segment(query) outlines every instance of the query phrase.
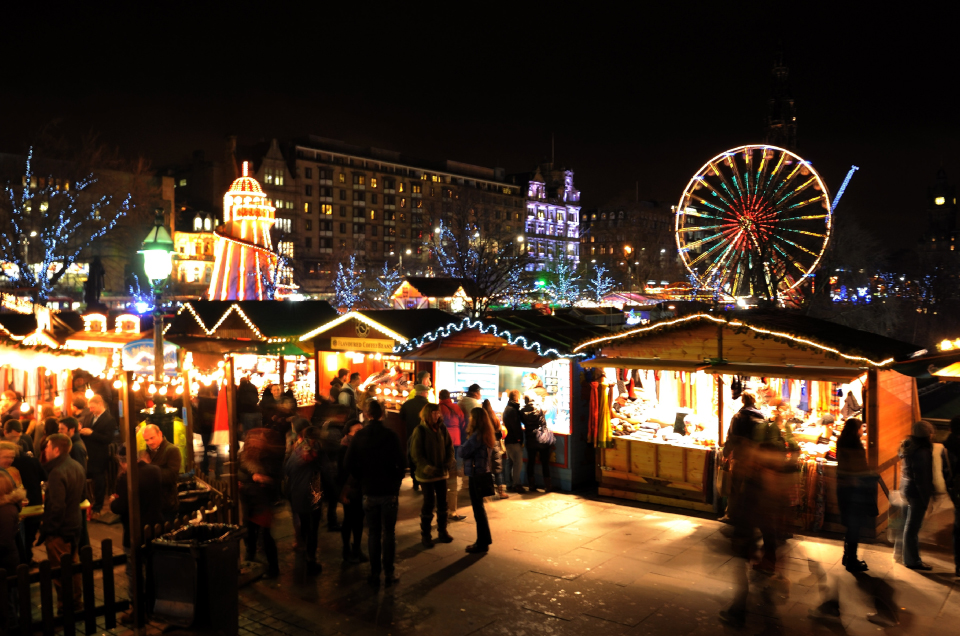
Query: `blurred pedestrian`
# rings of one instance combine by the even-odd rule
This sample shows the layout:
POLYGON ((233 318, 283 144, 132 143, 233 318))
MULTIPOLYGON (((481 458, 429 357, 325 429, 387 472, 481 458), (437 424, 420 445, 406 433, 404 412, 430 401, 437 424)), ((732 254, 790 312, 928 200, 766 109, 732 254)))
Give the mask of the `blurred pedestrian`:
MULTIPOLYGON (((70 455, 72 443, 70 438, 62 434, 50 435, 44 451, 44 469, 47 474, 43 511, 37 544, 44 543, 51 567, 58 568, 63 556, 68 555, 75 558, 81 533, 81 521, 82 515, 80 507, 86 488, 85 470, 70 455)), ((65 602, 72 602, 76 611, 82 611, 82 591, 79 568, 73 578, 72 599, 63 599, 60 577, 54 578, 54 584, 58 598, 58 605, 61 611, 65 602)))
POLYGON ((902 552, 903 564, 910 569, 928 571, 934 569, 930 565, 922 561, 919 551, 919 532, 930 501, 934 493, 933 476, 933 426, 928 422, 921 420, 913 424, 911 435, 902 442, 898 454, 901 459, 901 470, 900 491, 907 503, 906 519, 902 540, 902 552))
POLYGON ((515 492, 521 494, 527 492, 522 485, 523 451, 524 436, 520 416, 520 391, 515 389, 508 392, 508 402, 503 412, 503 424, 507 431, 504 439, 507 457, 509 461, 511 479, 510 488, 515 492))
POLYGON ((339 393, 345 383, 348 382, 348 377, 350 373, 348 369, 341 368, 335 378, 331 380, 330 385, 329 397, 335 402, 338 402, 339 393))
MULTIPOLYGON (((21 503, 26 495, 24 489, 18 485, 5 468, 0 467, 0 568, 6 571, 7 576, 15 575, 18 567, 21 562, 21 556, 18 544, 19 524, 19 516, 21 503)), ((8 598, 0 601, 7 604, 6 613, 12 619, 9 624, 15 624, 18 613, 18 597, 15 584, 8 589, 8 598)))
MULTIPOLYGON (((362 563, 368 560, 367 556, 363 554, 361 544, 364 516, 362 493, 360 484, 358 481, 347 497, 343 499, 344 517, 341 532, 343 561, 351 563, 362 563)), ((363 424, 357 420, 352 420, 345 425, 346 434, 342 438, 338 456, 338 484, 340 492, 347 487, 349 475, 346 464, 346 458, 355 435, 363 428, 363 424)), ((369 403, 366 410, 370 415, 370 422, 373 418, 369 403)))
POLYGON ((405 424, 405 443, 413 488, 415 492, 420 490, 420 485, 416 477, 416 465, 410 451, 410 444, 415 428, 420 424, 420 414, 424 406, 429 403, 428 396, 430 389, 426 385, 418 384, 414 386, 414 393, 400 408, 400 418, 405 424))
POLYGON ((72 398, 70 416, 75 417, 82 427, 87 427, 91 423, 93 416, 88 407, 88 403, 85 397, 78 395, 72 398))
POLYGON ((363 495, 363 508, 369 524, 368 547, 371 571, 367 582, 379 586, 381 570, 384 575, 384 586, 391 586, 398 581, 394 568, 396 544, 395 531, 398 509, 398 494, 406 467, 406 459, 398 435, 382 424, 383 408, 379 402, 374 401, 367 406, 370 421, 362 430, 358 431, 350 444, 345 459, 346 472, 350 475, 349 485, 344 496, 346 502, 355 497, 354 486, 359 485, 363 495))
MULTIPOLYGON (((297 564, 295 570, 304 572, 307 576, 318 576, 323 569, 318 560, 318 539, 322 486, 318 456, 321 451, 320 432, 317 428, 309 425, 300 432, 300 436, 284 465, 284 474, 287 480, 287 489, 291 506, 291 511, 295 518, 297 564)), ((307 421, 300 418, 300 423, 307 421)))
MULTIPOLYGON (((79 434, 80 425, 77 419, 72 417, 61 419, 58 431, 61 435, 66 435, 71 441, 71 446, 69 450, 70 455, 83 469, 86 476, 88 456, 86 447, 79 434)), ((87 480, 85 475, 84 480, 87 480)))
POLYGON ((465 415, 458 405, 453 402, 448 390, 444 389, 439 392, 439 403, 440 411, 443 421, 453 445, 454 455, 456 462, 455 470, 449 475, 447 489, 447 498, 448 520, 453 521, 461 521, 465 519, 464 515, 458 514, 458 497, 459 491, 462 486, 463 468, 463 463, 460 453, 460 447, 465 438, 467 422, 465 415))
POLYGON ((466 394, 462 397, 458 403, 459 407, 467 418, 474 408, 482 408, 481 397, 481 388, 479 384, 474 383, 468 387, 466 394))
POLYGON ((359 404, 361 403, 358 394, 358 390, 361 383, 361 378, 360 373, 355 372, 350 375, 349 382, 341 387, 337 399, 339 404, 349 408, 350 412, 348 418, 360 420, 360 411, 359 404))
POLYGON ((492 404, 489 399, 484 399, 481 406, 482 409, 487 416, 495 433, 495 437, 499 453, 500 460, 498 464, 499 470, 494 471, 496 498, 500 500, 510 498, 506 493, 505 480, 505 473, 503 464, 503 460, 506 454, 505 444, 503 440, 506 434, 506 429, 503 425, 501 420, 494 410, 492 404))
POLYGON ((492 423, 483 408, 474 408, 470 414, 470 420, 466 433, 467 438, 461 449, 464 465, 465 474, 469 479, 469 493, 477 528, 477 540, 466 548, 467 553, 485 553, 492 542, 489 524, 484 506, 484 497, 493 495, 494 488, 494 463, 499 451, 492 423))
POLYGON ((14 391, 9 389, 4 391, 0 400, 0 422, 4 422, 11 417, 19 419, 21 402, 19 395, 14 391))
POLYGON ((47 438, 51 435, 59 433, 60 427, 60 421, 52 416, 44 420, 39 436, 37 437, 34 445, 35 457, 42 462, 43 454, 43 450, 47 438))
MULTIPOLYGON (((40 462, 36 457, 23 453, 18 446, 6 442, 0 444, 0 468, 11 469, 17 473, 20 485, 26 490, 26 506, 40 506, 43 502, 42 483, 46 478, 46 474, 42 468, 40 462)), ((40 523, 40 518, 36 516, 30 516, 23 519, 21 530, 23 539, 22 543, 21 562, 29 564, 33 561, 33 546, 40 523)))
POLYGON ((447 479, 454 469, 456 462, 451 438, 447 428, 443 423, 439 405, 426 404, 421 411, 421 422, 414 431, 410 444, 410 450, 416 464, 416 475, 423 491, 423 500, 421 510, 421 530, 422 544, 429 549, 435 545, 431 537, 431 528, 434 510, 436 509, 438 532, 437 542, 448 543, 454 541, 447 531, 447 479))
POLYGON ((3 426, 3 436, 4 440, 15 444, 20 448, 20 452, 25 454, 34 455, 34 448, 30 437, 22 433, 22 425, 20 421, 13 419, 9 419, 3 426))
POLYGON ((265 428, 251 430, 240 454, 238 477, 240 485, 240 498, 247 529, 246 546, 247 560, 255 561, 259 539, 263 538, 264 552, 268 562, 268 566, 265 578, 275 578, 279 576, 279 561, 277 547, 271 532, 274 515, 274 504, 279 499, 280 487, 283 474, 284 442, 276 432, 265 428))
POLYGON ((858 559, 857 553, 861 528, 878 515, 876 493, 877 475, 868 468, 866 453, 861 441, 863 422, 856 418, 850 418, 845 423, 837 444, 837 499, 841 516, 841 522, 847 529, 844 542, 844 555, 841 564, 852 573, 867 571, 868 567, 866 563, 858 559))
POLYGON ((258 403, 258 395, 256 387, 250 381, 247 376, 241 378, 236 390, 237 416, 244 433, 254 428, 258 428, 262 426, 262 415, 260 407, 258 403))

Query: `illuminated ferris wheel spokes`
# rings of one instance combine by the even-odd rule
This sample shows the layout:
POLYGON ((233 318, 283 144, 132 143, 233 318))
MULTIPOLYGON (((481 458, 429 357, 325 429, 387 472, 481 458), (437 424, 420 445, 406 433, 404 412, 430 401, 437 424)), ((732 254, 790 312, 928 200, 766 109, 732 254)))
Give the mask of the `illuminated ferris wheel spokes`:
POLYGON ((676 217, 676 237, 681 259, 703 287, 720 290, 732 296, 776 296, 797 286, 814 271, 829 239, 831 224, 830 200, 825 184, 810 164, 790 151, 770 146, 743 146, 721 154, 706 163, 689 182, 681 198, 676 217))

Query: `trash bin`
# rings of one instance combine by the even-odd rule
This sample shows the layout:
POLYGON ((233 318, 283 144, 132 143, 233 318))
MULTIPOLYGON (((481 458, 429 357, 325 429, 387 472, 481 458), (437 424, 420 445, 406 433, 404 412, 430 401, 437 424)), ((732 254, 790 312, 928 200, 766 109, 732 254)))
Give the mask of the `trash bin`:
POLYGON ((196 628, 208 633, 230 635, 238 633, 238 584, 239 542, 243 532, 238 526, 223 524, 198 524, 184 527, 160 536, 152 542, 150 550, 150 573, 149 600, 152 614, 171 625, 196 628))

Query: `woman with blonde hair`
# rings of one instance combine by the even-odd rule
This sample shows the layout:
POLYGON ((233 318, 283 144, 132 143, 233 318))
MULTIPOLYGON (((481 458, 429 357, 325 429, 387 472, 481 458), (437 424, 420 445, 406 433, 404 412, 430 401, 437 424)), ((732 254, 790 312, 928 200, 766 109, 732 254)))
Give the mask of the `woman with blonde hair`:
POLYGON ((467 439, 461 448, 461 455, 464 461, 464 471, 469 480, 469 492, 477 528, 477 541, 465 549, 469 553, 486 553, 492 541, 488 520, 485 512, 483 497, 494 495, 494 464, 499 455, 499 448, 492 422, 482 407, 471 410, 467 432, 467 439))

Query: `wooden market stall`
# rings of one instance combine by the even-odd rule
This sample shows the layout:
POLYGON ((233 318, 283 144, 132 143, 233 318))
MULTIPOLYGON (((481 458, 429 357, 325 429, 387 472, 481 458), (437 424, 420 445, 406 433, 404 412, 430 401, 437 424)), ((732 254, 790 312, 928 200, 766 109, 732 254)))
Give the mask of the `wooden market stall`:
POLYGON ((471 384, 480 384, 482 399, 489 399, 499 414, 507 403, 507 392, 512 389, 539 392, 548 425, 557 438, 551 465, 552 482, 561 490, 569 491, 593 482, 593 458, 582 421, 583 411, 579 387, 581 370, 577 363, 579 356, 570 352, 573 344, 585 338, 610 333, 607 329, 573 317, 545 315, 535 311, 517 312, 493 312, 483 319, 451 318, 444 326, 424 331, 399 348, 403 360, 431 361, 436 364, 436 387, 449 389, 453 395, 463 395, 471 384))
POLYGON ((599 443, 597 470, 601 494, 701 510, 712 510, 716 502, 717 452, 724 442, 731 417, 740 406, 737 390, 754 388, 770 415, 779 408, 782 417, 789 418, 801 448, 801 501, 797 522, 809 529, 841 530, 835 495, 835 445, 820 436, 822 417, 829 414, 837 419, 836 435, 852 410, 866 422, 865 444, 869 464, 880 476, 877 525, 865 533, 873 535, 886 528, 889 508, 888 492, 897 484, 897 448, 919 415, 915 380, 892 369, 896 362, 921 354, 917 346, 789 312, 752 310, 741 312, 703 312, 667 319, 581 343, 573 350, 595 354, 582 365, 595 370, 610 411, 610 434, 605 444, 599 443))

